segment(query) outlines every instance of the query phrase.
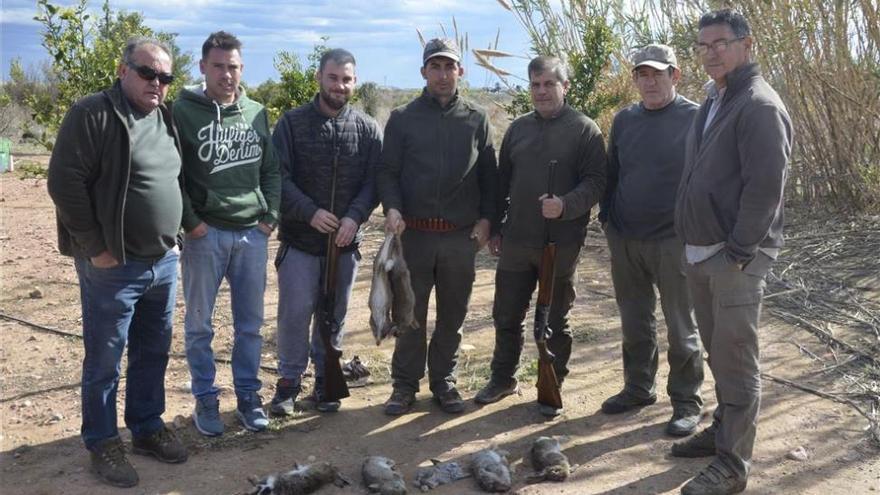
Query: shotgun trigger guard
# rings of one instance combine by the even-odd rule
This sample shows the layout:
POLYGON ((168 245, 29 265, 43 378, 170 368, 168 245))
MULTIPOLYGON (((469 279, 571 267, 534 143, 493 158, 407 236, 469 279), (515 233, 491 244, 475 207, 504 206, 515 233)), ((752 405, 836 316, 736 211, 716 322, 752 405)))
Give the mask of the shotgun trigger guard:
POLYGON ((534 335, 536 340, 542 340, 546 341, 552 337, 553 332, 549 325, 549 317, 550 307, 536 307, 535 314, 535 320, 534 335))

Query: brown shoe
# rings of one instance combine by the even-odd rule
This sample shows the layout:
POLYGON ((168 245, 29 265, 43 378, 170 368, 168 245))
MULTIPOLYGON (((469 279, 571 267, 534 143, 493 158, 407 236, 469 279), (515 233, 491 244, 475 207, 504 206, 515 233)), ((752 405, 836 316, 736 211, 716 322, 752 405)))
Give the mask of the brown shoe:
POLYGON ((162 462, 175 464, 186 462, 188 455, 186 448, 171 430, 164 426, 160 430, 150 435, 132 438, 132 450, 134 454, 152 456, 162 462))
POLYGON ((398 389, 394 389, 390 397, 384 404, 384 411, 386 415, 398 416, 409 412, 415 401, 415 393, 398 389))
POLYGON ((454 387, 444 392, 434 394, 434 398, 442 410, 447 413, 456 414, 460 413, 464 411, 464 402, 458 391, 454 387))
POLYGON ((116 487, 132 487, 138 484, 139 478, 137 473, 126 457, 124 445, 118 436, 99 441, 89 449, 92 469, 99 478, 106 483, 116 487))
POLYGON ((673 444, 671 448, 671 454, 676 457, 694 458, 714 456, 716 453, 715 442, 715 438, 717 427, 716 423, 713 422, 710 426, 687 439, 673 444))
POLYGON ((714 462, 699 472, 697 476, 693 478, 681 488, 681 495, 727 495, 739 493, 745 490, 747 483, 747 479, 739 477, 732 473, 727 469, 714 462))

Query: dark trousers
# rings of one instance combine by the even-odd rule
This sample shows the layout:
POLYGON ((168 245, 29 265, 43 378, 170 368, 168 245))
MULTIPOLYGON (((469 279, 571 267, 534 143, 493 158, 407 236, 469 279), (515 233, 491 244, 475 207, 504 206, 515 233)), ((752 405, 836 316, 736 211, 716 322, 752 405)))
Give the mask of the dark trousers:
POLYGON ((655 284, 659 292, 662 311, 666 322, 668 346, 667 359, 670 370, 667 385, 667 391, 676 414, 699 414, 703 403, 700 392, 704 374, 699 336, 691 312, 692 307, 682 261, 683 243, 676 237, 657 240, 633 240, 622 238, 610 223, 606 226, 606 235, 611 257, 611 270, 615 293, 621 319, 625 392, 634 398, 645 399, 656 395, 655 379, 658 368, 659 351, 655 313, 656 303, 655 284))
POLYGON ((740 477, 748 476, 755 438, 761 391, 758 325, 765 283, 764 278, 772 260, 761 252, 742 269, 727 259, 723 251, 704 261, 687 267, 688 286, 693 299, 696 318, 704 347, 708 352, 708 362, 716 383, 715 390, 718 405, 713 416, 718 427, 715 440, 717 460, 740 477))
POLYGON ((459 344, 461 340, 461 330, 466 314, 475 274, 474 262, 477 249, 477 242, 470 238, 471 229, 463 229, 445 233, 429 232, 407 229, 402 236, 404 256, 411 274, 411 280, 415 298, 415 318, 419 325, 419 329, 410 329, 397 337, 392 362, 392 380, 395 389, 415 392, 419 391, 419 381, 425 374, 426 357, 431 392, 437 394, 445 392, 454 387, 459 344), (429 345, 427 341, 427 312, 431 290, 435 290, 436 306, 436 321, 429 345))
MULTIPOLYGON (((531 298, 537 284, 543 249, 520 246, 504 241, 496 272, 495 295, 493 314, 495 329, 495 346, 491 366, 493 383, 508 384, 512 381, 517 371, 524 343, 524 322, 531 298)), ((557 247, 554 288, 549 317, 549 326, 553 333, 547 344, 549 351, 555 355, 554 368, 560 384, 569 372, 567 365, 571 353, 572 339, 567 317, 576 297, 575 285, 577 278, 576 268, 581 245, 572 244, 557 247)))

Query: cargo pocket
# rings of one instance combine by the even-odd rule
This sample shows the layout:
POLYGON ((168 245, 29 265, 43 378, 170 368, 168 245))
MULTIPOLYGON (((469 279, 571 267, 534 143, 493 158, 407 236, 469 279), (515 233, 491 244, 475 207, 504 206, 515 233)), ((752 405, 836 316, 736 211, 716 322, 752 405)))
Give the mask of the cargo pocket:
POLYGON ((760 289, 756 290, 751 290, 747 292, 732 292, 719 295, 719 304, 725 308, 733 308, 742 306, 755 305, 760 303, 763 295, 763 290, 760 289))

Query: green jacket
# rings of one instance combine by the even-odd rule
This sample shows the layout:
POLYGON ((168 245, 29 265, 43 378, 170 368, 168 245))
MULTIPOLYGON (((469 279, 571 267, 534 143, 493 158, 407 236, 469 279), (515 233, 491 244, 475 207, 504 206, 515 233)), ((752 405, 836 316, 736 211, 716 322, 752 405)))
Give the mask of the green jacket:
POLYGON ((183 163, 183 227, 188 232, 203 222, 221 229, 238 230, 255 226, 260 222, 275 226, 277 221, 280 198, 280 175, 278 161, 271 141, 267 113, 262 105, 248 98, 241 87, 236 101, 228 105, 220 105, 204 95, 203 86, 196 85, 183 89, 174 104, 173 117, 180 134, 183 163))
POLYGON ((385 127, 381 168, 377 176, 377 192, 385 210, 396 208, 404 215, 419 218, 442 218, 462 228, 472 225, 479 219, 495 220, 495 192, 497 188, 497 163, 487 115, 485 111, 456 95, 446 108, 441 108, 436 99, 423 90, 422 95, 406 105, 393 110, 385 127))
MULTIPOLYGON (((64 255, 76 257, 94 257, 107 249, 120 263, 125 263, 123 219, 131 165, 130 139, 121 86, 118 80, 112 88, 85 97, 74 103, 65 116, 58 133, 49 166, 47 188, 56 206, 59 251, 64 255)), ((163 119, 179 146, 179 139, 167 107, 159 106, 163 119)))
POLYGON ((515 119, 506 133, 501 146, 499 165, 498 211, 503 223, 501 230, 505 242, 512 242, 526 247, 541 248, 545 241, 545 223, 547 227, 549 239, 559 245, 583 243, 591 209, 602 197, 606 181, 606 150, 601 132, 595 122, 566 104, 554 118, 544 119, 535 111, 515 119), (564 207, 561 218, 546 223, 541 211, 539 197, 552 188, 553 194, 561 197, 564 207), (549 185, 549 163, 552 159, 557 161, 553 185, 549 185))

